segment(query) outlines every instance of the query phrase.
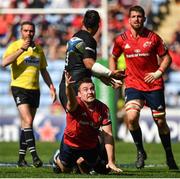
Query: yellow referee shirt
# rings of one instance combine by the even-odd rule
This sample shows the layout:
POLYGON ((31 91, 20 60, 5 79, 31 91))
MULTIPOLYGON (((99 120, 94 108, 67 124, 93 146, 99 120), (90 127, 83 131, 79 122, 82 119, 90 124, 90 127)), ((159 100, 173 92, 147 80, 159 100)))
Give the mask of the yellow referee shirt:
MULTIPOLYGON (((23 52, 11 65, 11 86, 19 87, 27 89, 39 89, 39 73, 40 69, 46 68, 47 64, 45 56, 43 51, 41 47, 37 45, 34 47, 29 47, 28 50, 23 52)), ((10 55, 16 51, 21 48, 23 41, 21 38, 20 40, 18 40, 9 45, 3 56, 3 58, 10 55)))

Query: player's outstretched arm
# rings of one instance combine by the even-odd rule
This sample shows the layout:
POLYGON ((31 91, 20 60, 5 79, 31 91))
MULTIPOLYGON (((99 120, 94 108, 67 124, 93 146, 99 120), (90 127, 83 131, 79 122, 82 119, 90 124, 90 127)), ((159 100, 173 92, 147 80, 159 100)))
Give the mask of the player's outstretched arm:
POLYGON ((123 71, 119 70, 112 71, 108 69, 108 68, 104 66, 99 63, 95 62, 94 59, 90 58, 87 58, 83 60, 84 64, 85 65, 87 69, 91 70, 93 75, 98 78, 105 84, 109 86, 112 86, 114 88, 118 88, 122 86, 122 81, 121 81, 125 76, 123 71))
POLYGON ((76 82, 73 80, 71 75, 66 71, 65 72, 65 81, 66 91, 67 101, 67 105, 66 107, 69 112, 72 111, 74 111, 76 108, 78 104, 77 105, 76 95, 72 85, 76 82))

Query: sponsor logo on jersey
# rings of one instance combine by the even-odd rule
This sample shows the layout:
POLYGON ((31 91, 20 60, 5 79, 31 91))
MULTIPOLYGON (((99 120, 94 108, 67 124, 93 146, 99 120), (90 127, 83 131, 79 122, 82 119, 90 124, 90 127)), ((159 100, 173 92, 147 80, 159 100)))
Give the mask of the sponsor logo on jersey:
POLYGON ((126 58, 130 58, 139 57, 146 57, 151 55, 148 53, 137 53, 135 54, 126 54, 126 58))
POLYGON ((26 56, 24 59, 25 64, 29 65, 38 66, 39 66, 40 61, 39 58, 38 58, 34 56, 26 56))
POLYGON ((94 123, 92 122, 94 121, 87 121, 87 119, 85 120, 81 120, 78 122, 82 125, 87 125, 93 127, 94 129, 98 129, 99 127, 99 125, 97 125, 94 123))
POLYGON ((127 49, 131 48, 129 44, 126 44, 124 48, 127 49))
POLYGON ((142 51, 139 49, 135 49, 134 52, 136 53, 140 53, 142 51))

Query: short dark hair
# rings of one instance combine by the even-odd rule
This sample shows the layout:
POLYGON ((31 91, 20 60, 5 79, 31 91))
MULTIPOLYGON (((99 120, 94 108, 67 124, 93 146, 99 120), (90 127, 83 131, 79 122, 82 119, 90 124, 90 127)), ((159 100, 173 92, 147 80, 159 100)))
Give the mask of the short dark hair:
POLYGON ((35 24, 33 22, 29 21, 23 21, 21 24, 21 30, 24 25, 29 25, 33 26, 34 31, 35 29, 35 24))
POLYGON ((129 10, 129 18, 130 16, 132 11, 140 12, 141 13, 143 17, 145 17, 145 13, 144 9, 140 6, 136 5, 137 6, 132 6, 129 10))
POLYGON ((98 12, 94 10, 90 10, 86 11, 86 12, 84 16, 83 22, 85 27, 87 28, 91 28, 96 27, 98 26, 100 21, 100 17, 98 12))
POLYGON ((94 84, 91 78, 86 77, 82 79, 78 82, 78 90, 79 88, 81 85, 81 84, 86 83, 92 83, 94 86, 94 84))

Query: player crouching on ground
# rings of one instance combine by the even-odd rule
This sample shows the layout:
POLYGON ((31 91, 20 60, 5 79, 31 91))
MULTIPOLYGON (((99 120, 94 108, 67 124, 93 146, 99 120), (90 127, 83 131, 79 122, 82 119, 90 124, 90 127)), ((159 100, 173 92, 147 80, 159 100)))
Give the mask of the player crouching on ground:
POLYGON ((54 164, 57 170, 59 167, 59 171, 66 173, 72 172, 74 167, 78 166, 80 173, 85 173, 89 174, 92 169, 96 172, 106 174, 111 170, 117 173, 121 173, 123 171, 115 165, 115 161, 114 140, 112 134, 112 129, 111 122, 109 118, 109 110, 106 105, 95 98, 95 88, 93 83, 90 78, 85 78, 79 82, 78 96, 76 96, 72 86, 74 82, 72 78, 68 72, 65 72, 66 86, 66 94, 68 99, 66 111, 67 111, 66 122, 66 126, 63 138, 61 142, 60 150, 57 151, 54 156, 54 164), (102 128, 102 132, 104 137, 105 148, 107 153, 107 162, 103 161, 98 154, 98 147, 99 143, 98 136, 100 126, 102 128))

